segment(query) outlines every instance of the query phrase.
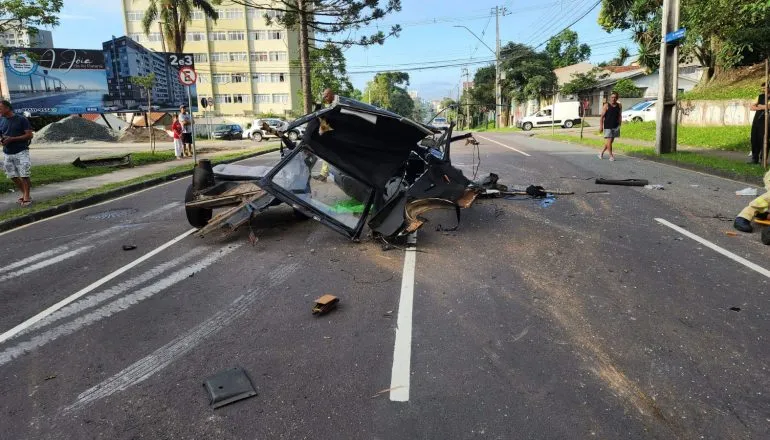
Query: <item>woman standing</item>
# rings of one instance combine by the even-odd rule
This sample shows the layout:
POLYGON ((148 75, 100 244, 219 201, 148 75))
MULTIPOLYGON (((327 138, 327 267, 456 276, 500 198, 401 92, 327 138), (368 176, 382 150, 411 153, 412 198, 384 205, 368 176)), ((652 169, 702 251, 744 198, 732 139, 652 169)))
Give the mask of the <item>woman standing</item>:
POLYGON ((755 111, 754 117, 751 130, 751 136, 752 158, 750 163, 757 164, 759 163, 763 148, 764 137, 765 111, 766 110, 765 83, 762 83, 761 93, 757 99, 757 103, 750 106, 750 110, 755 111))
POLYGON ((175 115, 173 121, 171 128, 173 134, 173 138, 175 154, 177 160, 182 159, 184 148, 182 137, 182 132, 183 130, 182 125, 179 120, 178 115, 175 115))

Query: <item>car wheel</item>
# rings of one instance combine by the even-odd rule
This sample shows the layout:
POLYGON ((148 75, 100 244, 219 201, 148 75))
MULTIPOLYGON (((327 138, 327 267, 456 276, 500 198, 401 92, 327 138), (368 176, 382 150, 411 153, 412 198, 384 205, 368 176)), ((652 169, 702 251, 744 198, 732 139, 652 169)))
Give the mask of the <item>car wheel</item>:
POLYGON ((256 132, 251 135, 251 139, 256 142, 261 142, 263 137, 261 133, 260 132, 256 132))
POLYGON ((642 118, 637 116, 632 119, 632 122, 643 122, 643 119, 642 118))
POLYGON ((297 132, 296 131, 292 131, 288 133, 288 138, 293 142, 295 142, 298 138, 299 136, 297 132))
POLYGON ((529 122, 527 122, 522 125, 522 129, 525 131, 529 131, 533 128, 533 124, 529 122))
MULTIPOLYGON (((186 216, 190 225, 196 228, 202 228, 207 225, 208 221, 212 218, 213 211, 210 209, 185 207, 186 216)), ((193 185, 189 185, 185 194, 185 204, 195 199, 193 185)))
POLYGON ((566 120, 563 126, 567 129, 572 128, 574 124, 572 120, 566 120))

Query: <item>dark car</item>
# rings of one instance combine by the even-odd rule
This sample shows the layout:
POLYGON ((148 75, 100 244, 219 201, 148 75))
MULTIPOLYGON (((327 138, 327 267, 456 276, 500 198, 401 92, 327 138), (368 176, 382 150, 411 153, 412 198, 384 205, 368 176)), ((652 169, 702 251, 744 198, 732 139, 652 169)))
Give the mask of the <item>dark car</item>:
POLYGON ((243 131, 239 125, 235 124, 228 124, 226 125, 222 125, 216 126, 213 132, 213 137, 216 139, 225 139, 229 140, 236 139, 241 139, 243 131))

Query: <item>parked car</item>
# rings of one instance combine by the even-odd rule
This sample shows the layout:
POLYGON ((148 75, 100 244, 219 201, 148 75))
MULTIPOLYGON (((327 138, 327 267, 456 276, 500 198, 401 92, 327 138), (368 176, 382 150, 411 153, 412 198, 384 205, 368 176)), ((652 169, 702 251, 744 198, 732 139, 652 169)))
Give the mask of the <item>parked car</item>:
POLYGON ((249 129, 244 132, 243 137, 246 138, 251 139, 257 142, 267 138, 277 137, 277 132, 283 131, 288 126, 287 122, 281 119, 273 118, 266 118, 262 119, 255 119, 249 129))
POLYGON ((242 139, 243 131, 239 125, 235 124, 225 124, 223 125, 219 125, 214 128, 213 135, 214 139, 225 139, 229 140, 238 139, 242 139))
POLYGON ((430 125, 436 128, 441 129, 448 129, 450 125, 446 118, 442 117, 438 117, 433 119, 432 123, 428 125, 430 125))
MULTIPOLYGON (((139 105, 138 108, 142 111, 148 111, 148 106, 146 105, 139 105)), ((151 105, 150 108, 153 112, 154 111, 160 110, 160 106, 156 105, 151 105)))
POLYGON ((517 122, 517 126, 526 131, 528 131, 535 127, 543 127, 555 125, 566 128, 570 128, 581 122, 580 102, 564 102, 555 104, 555 113, 551 113, 554 111, 554 106, 550 105, 543 108, 535 114, 523 118, 517 122))
POLYGON ((622 112, 622 120, 625 122, 648 122, 656 120, 656 100, 638 102, 637 104, 622 112))

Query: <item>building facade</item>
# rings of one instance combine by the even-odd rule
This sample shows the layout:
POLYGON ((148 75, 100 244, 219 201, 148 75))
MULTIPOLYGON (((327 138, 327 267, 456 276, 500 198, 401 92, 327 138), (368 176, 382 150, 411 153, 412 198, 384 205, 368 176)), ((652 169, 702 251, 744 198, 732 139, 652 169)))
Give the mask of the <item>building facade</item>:
MULTIPOLYGON (((298 58, 298 34, 274 24, 266 24, 265 15, 275 12, 231 4, 218 9, 219 19, 215 22, 205 17, 202 11, 194 10, 192 22, 188 23, 184 53, 193 53, 198 80, 197 87, 199 97, 214 98, 214 114, 224 116, 253 116, 266 114, 287 115, 301 111, 300 81, 299 70, 296 66, 298 58)), ((163 51, 165 45, 161 37, 159 23, 155 32, 144 33, 141 22, 149 2, 145 0, 122 0, 126 35, 132 40, 156 51, 163 51)))
POLYGON ((9 31, 0 33, 0 46, 9 47, 25 47, 48 48, 53 48, 53 40, 51 31, 40 30, 33 36, 26 32, 9 31))

